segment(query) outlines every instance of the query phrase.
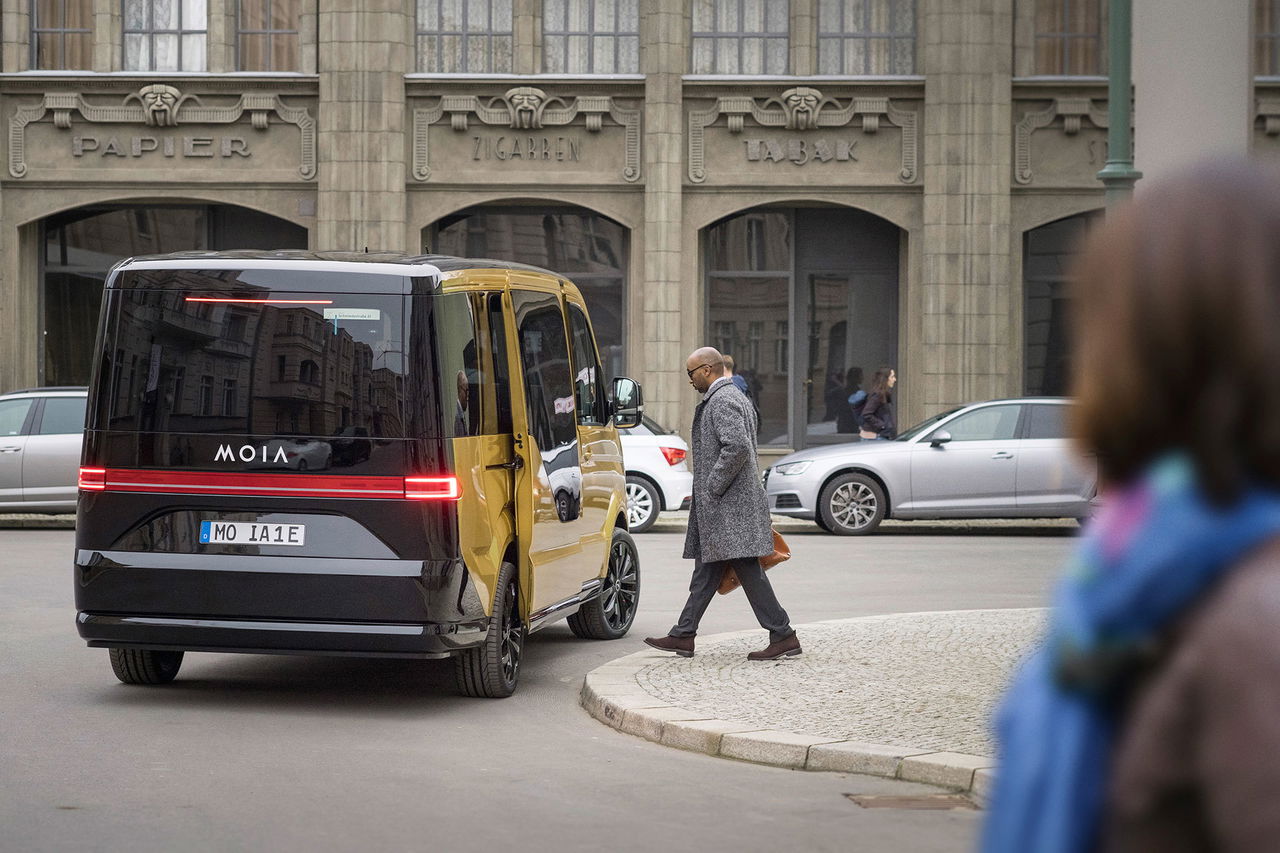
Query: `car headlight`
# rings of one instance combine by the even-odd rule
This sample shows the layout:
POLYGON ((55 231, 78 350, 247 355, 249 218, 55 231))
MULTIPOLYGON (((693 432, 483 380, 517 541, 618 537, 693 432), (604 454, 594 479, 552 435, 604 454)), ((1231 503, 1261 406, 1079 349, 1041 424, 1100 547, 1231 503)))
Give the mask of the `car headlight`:
POLYGON ((812 460, 801 461, 786 463, 775 466, 774 469, 777 473, 784 476, 801 474, 811 466, 812 460))

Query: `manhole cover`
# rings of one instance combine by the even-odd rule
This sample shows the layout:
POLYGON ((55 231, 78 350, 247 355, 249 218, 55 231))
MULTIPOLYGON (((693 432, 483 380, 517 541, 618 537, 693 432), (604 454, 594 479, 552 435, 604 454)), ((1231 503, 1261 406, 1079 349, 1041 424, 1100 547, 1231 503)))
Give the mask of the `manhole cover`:
POLYGON ((913 796, 878 795, 864 795, 845 793, 846 797, 863 808, 884 808, 918 810, 975 809, 975 805, 966 797, 956 794, 917 795, 913 796))

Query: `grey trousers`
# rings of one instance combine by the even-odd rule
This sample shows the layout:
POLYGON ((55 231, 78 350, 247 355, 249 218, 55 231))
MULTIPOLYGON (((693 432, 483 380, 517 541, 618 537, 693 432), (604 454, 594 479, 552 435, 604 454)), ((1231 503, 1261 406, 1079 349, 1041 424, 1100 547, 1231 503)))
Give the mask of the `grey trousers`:
POLYGON ((743 590, 761 627, 769 631, 771 643, 785 639, 793 633, 787 614, 780 604, 764 571, 755 557, 718 562, 706 563, 696 559, 690 586, 690 595, 677 623, 669 633, 673 637, 696 637, 698 625, 710 602, 716 594, 725 569, 733 567, 741 582, 743 590))

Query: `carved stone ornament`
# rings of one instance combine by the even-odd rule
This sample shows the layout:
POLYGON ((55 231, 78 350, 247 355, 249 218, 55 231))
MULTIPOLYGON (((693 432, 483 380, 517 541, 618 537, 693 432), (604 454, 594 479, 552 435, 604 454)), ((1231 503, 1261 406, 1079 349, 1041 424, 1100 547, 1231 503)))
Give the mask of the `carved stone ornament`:
POLYGON ((52 112, 52 122, 57 129, 68 130, 72 127, 72 113, 78 113, 83 121, 94 123, 141 124, 152 127, 175 127, 181 124, 234 124, 249 112, 252 125, 257 131, 267 131, 272 113, 285 123, 297 126, 301 133, 301 164, 298 171, 301 178, 309 180, 316 176, 315 121, 306 107, 289 107, 276 94, 244 93, 234 105, 220 107, 204 106, 196 95, 183 94, 175 87, 165 84, 150 84, 125 97, 121 104, 90 104, 78 93, 46 93, 41 104, 18 109, 9 121, 9 173, 15 178, 23 178, 28 170, 25 161, 25 128, 52 112))
POLYGON ((694 184, 706 181, 705 154, 705 129, 725 115, 728 132, 736 134, 743 132, 745 121, 748 116, 759 126, 784 128, 795 132, 849 126, 855 118, 860 119, 862 132, 869 134, 878 133, 882 116, 890 124, 902 130, 900 182, 909 183, 916 181, 918 170, 918 112, 899 108, 886 97, 855 97, 844 103, 834 97, 825 96, 816 88, 802 86, 785 90, 777 97, 759 99, 749 96, 721 96, 709 109, 690 113, 688 142, 689 178, 694 184))
POLYGON ((510 89, 501 96, 484 99, 470 95, 443 95, 434 106, 413 110, 414 137, 412 177, 422 183, 430 179, 428 128, 448 114, 452 131, 467 132, 472 115, 483 125, 508 127, 514 129, 538 129, 571 125, 579 115, 584 116, 586 131, 600 133, 606 116, 625 129, 623 178, 629 183, 640 179, 640 110, 620 107, 610 96, 580 96, 567 99, 549 96, 541 89, 524 86, 510 89))
POLYGON ((1062 130, 1068 136, 1074 136, 1080 132, 1083 120, 1087 118, 1095 127, 1106 130, 1109 125, 1106 105, 1096 106, 1090 98, 1057 98, 1043 110, 1025 113, 1015 126, 1015 183, 1026 185, 1030 183, 1033 176, 1030 147, 1030 137, 1035 131, 1049 126, 1059 117, 1063 118, 1062 130))

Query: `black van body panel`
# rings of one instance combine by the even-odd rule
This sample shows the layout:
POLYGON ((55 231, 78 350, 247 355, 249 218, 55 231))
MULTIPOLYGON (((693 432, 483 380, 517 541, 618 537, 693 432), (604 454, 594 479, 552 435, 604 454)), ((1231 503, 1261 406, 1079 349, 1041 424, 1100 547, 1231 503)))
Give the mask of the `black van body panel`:
MULTIPOLYGON (((488 624, 485 605, 461 557, 456 501, 403 497, 403 477, 452 474, 453 373, 441 380, 432 325, 446 321, 434 312, 441 297, 438 275, 410 266, 422 260, 401 255, 342 253, 192 253, 129 261, 110 275, 99 333, 97 372, 82 464, 165 483, 168 490, 114 489, 81 492, 76 530, 75 589, 78 631, 90 646, 238 652, 437 657, 483 642, 488 624), (261 434, 275 425, 244 407, 221 419, 168 405, 154 386, 173 388, 173 377, 147 369, 153 354, 190 353, 195 360, 207 345, 218 359, 244 358, 254 383, 276 382, 281 391, 256 383, 251 394, 278 395, 307 381, 280 380, 270 350, 251 351, 252 333, 236 340, 171 306, 174 290, 240 300, 312 292, 341 306, 344 293, 383 298, 370 304, 404 311, 403 340, 400 366, 385 370, 386 423, 329 424, 322 431, 307 420, 285 432, 261 434), (264 476, 286 493, 326 479, 367 478, 402 489, 401 496, 288 496, 236 493, 218 475, 264 476), (306 545, 200 544, 202 521, 306 524, 306 545), (240 256, 248 260, 355 262, 371 266, 349 269, 236 268, 240 256), (123 311, 152 311, 154 327, 124 329, 123 311), (297 461, 304 444, 317 454, 306 468, 297 461), (138 358, 127 365, 112 362, 120 348, 138 358), (290 452, 291 464, 275 459, 279 448, 290 452), (376 268, 372 264, 401 264, 405 270, 376 268)), ((252 321, 261 314, 253 306, 240 309, 252 321)), ((197 370, 189 359, 188 396, 197 370)), ((185 364, 174 354, 164 370, 185 364)), ((312 376, 312 388, 327 377, 312 376)))

